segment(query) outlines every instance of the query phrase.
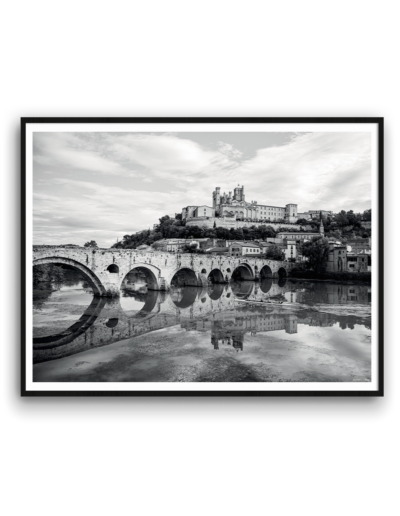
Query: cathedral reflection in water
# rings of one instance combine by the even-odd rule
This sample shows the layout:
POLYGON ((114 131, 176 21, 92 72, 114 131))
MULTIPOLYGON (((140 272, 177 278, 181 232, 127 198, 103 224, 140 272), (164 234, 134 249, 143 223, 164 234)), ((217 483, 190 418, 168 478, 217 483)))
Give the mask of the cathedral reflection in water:
MULTIPOLYGON (((67 328, 57 331, 56 327, 46 335, 35 336, 33 344, 34 363, 57 359, 84 351, 95 347, 99 347, 161 329, 178 325, 188 331, 209 332, 212 347, 216 350, 226 347, 238 352, 243 351, 245 335, 254 336, 259 333, 277 332, 298 333, 301 325, 328 327, 338 323, 341 329, 353 329, 356 324, 371 328, 371 316, 330 313, 314 309, 318 306, 369 305, 371 301, 371 290, 369 286, 359 285, 342 285, 331 283, 317 283, 267 278, 259 283, 245 281, 211 285, 207 288, 191 287, 178 287, 168 292, 147 291, 140 279, 127 282, 123 297, 117 299, 93 298, 90 305, 76 322, 67 328), (293 303, 293 309, 287 304, 284 311, 277 306, 257 306, 244 304, 240 301, 266 298, 265 294, 293 303), (296 308, 296 303, 301 303, 302 309, 296 308)), ((53 293, 47 301, 41 301, 41 310, 52 302, 53 293)), ((69 306, 60 305, 57 309, 64 315, 69 306)))

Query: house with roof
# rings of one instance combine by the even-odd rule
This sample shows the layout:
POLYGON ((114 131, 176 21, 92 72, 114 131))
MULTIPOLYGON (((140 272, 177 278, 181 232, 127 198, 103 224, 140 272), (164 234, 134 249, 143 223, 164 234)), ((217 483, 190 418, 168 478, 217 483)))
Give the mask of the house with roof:
POLYGON ((228 250, 229 256, 233 256, 237 257, 244 256, 258 256, 261 254, 261 250, 260 245, 252 242, 234 242, 229 245, 228 250))
POLYGON ((345 245, 332 242, 329 242, 329 249, 328 260, 326 270, 328 272, 340 272, 347 271, 347 249, 345 245))
POLYGON ((361 252, 361 251, 366 252, 370 254, 371 252, 370 238, 365 238, 363 239, 357 239, 348 240, 346 244, 348 252, 357 254, 361 252))
POLYGON ((370 268, 370 256, 366 253, 347 253, 347 270, 350 272, 367 272, 370 268))
POLYGON ((284 231, 277 234, 276 238, 299 241, 309 241, 316 237, 320 236, 324 236, 324 229, 322 217, 322 213, 320 216, 320 223, 319 232, 314 232, 292 231, 284 231))

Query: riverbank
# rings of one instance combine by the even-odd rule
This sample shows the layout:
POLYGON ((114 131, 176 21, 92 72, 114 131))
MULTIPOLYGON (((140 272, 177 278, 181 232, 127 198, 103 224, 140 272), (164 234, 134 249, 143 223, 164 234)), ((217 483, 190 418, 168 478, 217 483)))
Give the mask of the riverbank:
POLYGON ((348 283, 351 282, 358 283, 371 284, 371 272, 359 272, 355 273, 344 271, 346 272, 330 272, 316 273, 315 271, 309 270, 293 269, 290 274, 290 278, 297 279, 304 279, 318 281, 327 281, 344 282, 348 283))

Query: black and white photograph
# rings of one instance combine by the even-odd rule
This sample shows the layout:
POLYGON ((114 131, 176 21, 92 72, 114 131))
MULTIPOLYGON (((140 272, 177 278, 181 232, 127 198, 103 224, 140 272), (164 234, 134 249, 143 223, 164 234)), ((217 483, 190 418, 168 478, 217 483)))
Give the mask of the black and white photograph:
POLYGON ((70 0, 66 2, 16 0, 2 4, 1 161, 2 278, 1 407, 2 514, 9 516, 244 516, 263 513, 280 516, 393 516, 398 510, 396 466, 400 461, 400 356, 398 318, 399 295, 397 210, 400 189, 399 17, 396 2, 289 0, 116 1, 70 0))
POLYGON ((381 119, 301 121, 237 120, 143 120, 95 122, 68 120, 59 121, 23 120, 26 176, 26 305, 27 319, 25 353, 26 393, 55 391, 212 393, 359 392, 369 396, 381 392, 379 354, 383 343, 379 337, 379 204, 379 130, 384 126, 381 119))

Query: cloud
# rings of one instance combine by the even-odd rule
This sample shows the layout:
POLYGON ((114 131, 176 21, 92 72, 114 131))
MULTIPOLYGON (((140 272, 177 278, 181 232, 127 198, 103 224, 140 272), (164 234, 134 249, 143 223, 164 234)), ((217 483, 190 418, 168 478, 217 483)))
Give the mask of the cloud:
POLYGON ((219 151, 231 158, 234 159, 240 159, 243 154, 242 152, 237 149, 235 149, 233 145, 219 141, 218 144, 219 147, 219 151))
POLYGON ((114 174, 132 174, 132 170, 125 167, 116 161, 107 158, 93 141, 88 141, 80 136, 73 133, 34 133, 34 154, 33 158, 36 163, 47 166, 52 165, 61 165, 65 168, 71 168, 79 170, 86 170, 93 171, 97 173, 114 174))
POLYGON ((212 190, 220 185, 222 192, 232 190, 238 183, 245 186, 246 199, 282 207, 288 203, 297 203, 300 212, 312 209, 349 210, 362 211, 370 207, 371 189, 370 135, 366 133, 298 133, 283 143, 259 149, 247 160, 229 141, 229 134, 219 137, 212 146, 204 146, 192 139, 171 134, 105 133, 34 133, 34 231, 35 243, 81 243, 96 238, 100 245, 108 246, 125 234, 152 227, 162 215, 179 213, 184 205, 211 204, 212 190))

